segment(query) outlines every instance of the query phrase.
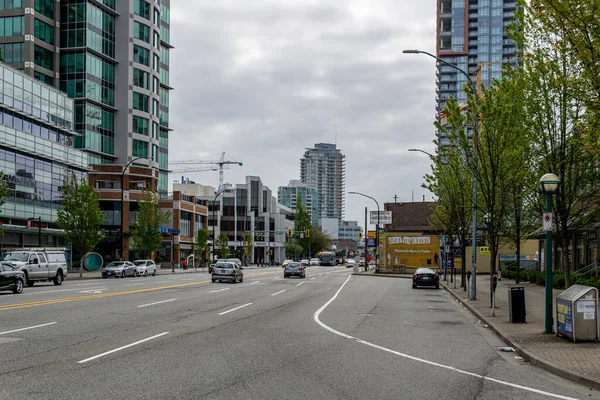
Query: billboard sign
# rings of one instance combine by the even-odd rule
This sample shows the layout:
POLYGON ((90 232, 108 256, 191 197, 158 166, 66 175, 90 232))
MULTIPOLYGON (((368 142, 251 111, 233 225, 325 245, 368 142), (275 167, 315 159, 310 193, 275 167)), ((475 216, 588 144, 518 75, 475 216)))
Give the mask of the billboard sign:
POLYGON ((369 238, 376 238, 376 231, 374 230, 369 230, 367 236, 369 238))
POLYGON ((378 220, 378 212, 376 211, 370 211, 370 224, 374 225, 379 224, 379 225, 392 224, 392 212, 390 211, 380 211, 379 214, 379 223, 378 220))
POLYGON ((441 258, 439 254, 440 248, 440 243, 439 236, 407 236, 400 235, 396 236, 388 236, 386 239, 386 250, 387 266, 421 267, 440 268, 441 258))

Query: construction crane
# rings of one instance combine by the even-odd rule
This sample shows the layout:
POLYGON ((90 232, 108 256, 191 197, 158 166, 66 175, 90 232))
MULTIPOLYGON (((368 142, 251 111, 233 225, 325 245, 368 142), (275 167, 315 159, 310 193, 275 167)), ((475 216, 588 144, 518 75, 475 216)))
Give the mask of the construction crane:
POLYGON ((196 168, 182 170, 173 172, 183 173, 188 172, 207 171, 212 170, 214 171, 219 170, 219 184, 218 189, 220 192, 223 188, 224 180, 224 169, 229 169, 228 165, 237 165, 241 166, 244 164, 242 162, 231 160, 225 160, 226 153, 223 151, 219 160, 200 160, 178 161, 172 162, 169 164, 176 165, 202 165, 209 164, 214 165, 214 167, 196 168))

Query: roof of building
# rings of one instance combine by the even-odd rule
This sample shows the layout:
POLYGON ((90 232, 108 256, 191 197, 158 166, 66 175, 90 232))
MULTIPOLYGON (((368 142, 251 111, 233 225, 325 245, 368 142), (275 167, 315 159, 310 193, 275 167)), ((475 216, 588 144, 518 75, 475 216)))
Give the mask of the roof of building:
POLYGON ((433 206, 437 203, 433 202, 406 202, 404 203, 385 203, 384 207, 386 211, 392 211, 392 224, 386 225, 386 231, 431 231, 429 220, 433 212, 433 206))

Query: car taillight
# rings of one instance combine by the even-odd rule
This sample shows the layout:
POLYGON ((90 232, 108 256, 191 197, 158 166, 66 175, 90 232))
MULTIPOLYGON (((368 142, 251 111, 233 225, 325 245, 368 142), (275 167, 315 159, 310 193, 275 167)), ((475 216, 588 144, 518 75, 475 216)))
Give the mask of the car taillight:
POLYGON ((439 277, 438 274, 435 274, 434 277, 436 279, 440 278, 439 277))
POLYGON ((413 276, 414 279, 417 279, 418 277, 417 273, 416 275, 415 273, 413 276))

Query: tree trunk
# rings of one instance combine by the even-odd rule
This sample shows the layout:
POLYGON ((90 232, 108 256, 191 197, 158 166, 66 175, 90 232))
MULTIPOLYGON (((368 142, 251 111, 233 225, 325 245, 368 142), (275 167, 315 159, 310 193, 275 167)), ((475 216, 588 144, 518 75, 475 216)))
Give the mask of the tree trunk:
MULTIPOLYGON (((520 240, 517 240, 516 245, 516 277, 515 281, 517 284, 520 283, 520 270, 521 262, 520 264, 521 245, 520 240)), ((521 229, 517 228, 517 237, 520 238, 520 230, 521 229)))
MULTIPOLYGON (((565 276, 565 287, 567 288, 571 286, 571 267, 569 263, 569 256, 570 252, 568 248, 569 240, 568 234, 561 239, 562 249, 563 269, 565 276)), ((549 283, 552 284, 552 282, 549 283)))

